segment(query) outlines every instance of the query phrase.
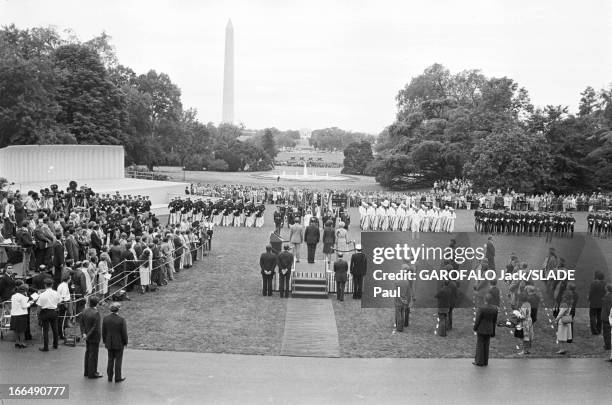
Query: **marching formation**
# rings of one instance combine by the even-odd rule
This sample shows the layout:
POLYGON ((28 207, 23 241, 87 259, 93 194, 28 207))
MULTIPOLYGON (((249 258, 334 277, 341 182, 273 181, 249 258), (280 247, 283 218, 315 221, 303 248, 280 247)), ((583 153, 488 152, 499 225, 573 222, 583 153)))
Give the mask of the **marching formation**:
POLYGON ((594 236, 606 238, 612 233, 612 211, 599 211, 595 213, 589 213, 587 216, 587 232, 594 236))
POLYGON ((447 206, 443 209, 437 207, 429 208, 422 204, 419 209, 416 205, 407 206, 403 203, 397 204, 385 200, 380 204, 363 202, 359 208, 360 216, 360 224, 361 230, 368 231, 400 231, 423 232, 453 232, 455 224, 456 216, 455 210, 451 207, 447 206))
POLYGON ((212 201, 211 199, 204 200, 187 198, 183 200, 182 198, 176 196, 169 204, 170 215, 169 218, 169 223, 174 224, 184 221, 193 222, 197 221, 212 224, 216 226, 235 227, 262 227, 264 223, 264 218, 265 204, 256 204, 251 201, 243 202, 243 199, 229 199, 212 201))
POLYGON ((542 236, 542 234, 550 235, 554 234, 561 237, 569 237, 573 236, 576 221, 572 213, 562 212, 550 212, 546 213, 542 212, 518 211, 483 209, 477 209, 474 213, 476 231, 486 233, 504 233, 508 234, 542 236))

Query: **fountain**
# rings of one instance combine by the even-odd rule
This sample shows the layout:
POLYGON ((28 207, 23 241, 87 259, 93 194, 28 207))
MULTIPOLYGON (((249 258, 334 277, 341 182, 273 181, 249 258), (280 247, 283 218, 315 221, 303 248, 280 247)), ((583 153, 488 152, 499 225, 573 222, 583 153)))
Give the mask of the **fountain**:
POLYGON ((317 175, 316 170, 308 171, 307 162, 304 162, 302 172, 297 171, 292 174, 288 174, 284 169, 282 172, 278 172, 254 174, 253 176, 264 179, 286 180, 291 181, 309 182, 328 181, 350 181, 354 180, 350 176, 336 175, 330 175, 328 172, 324 175, 317 175))

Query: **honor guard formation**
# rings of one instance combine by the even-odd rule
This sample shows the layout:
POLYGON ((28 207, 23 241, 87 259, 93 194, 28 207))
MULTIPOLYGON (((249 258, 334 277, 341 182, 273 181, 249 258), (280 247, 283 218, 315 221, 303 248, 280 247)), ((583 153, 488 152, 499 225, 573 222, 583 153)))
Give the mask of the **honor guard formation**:
POLYGON ((564 237, 569 237, 573 236, 575 223, 576 221, 572 213, 564 212, 543 212, 517 211, 486 209, 478 209, 474 211, 475 225, 475 231, 485 233, 499 233, 520 235, 539 236, 543 234, 564 237))
POLYGON ((297 206, 286 204, 284 205, 278 205, 273 215, 273 218, 277 233, 280 233, 281 228, 286 224, 288 228, 299 222, 305 227, 313 223, 319 227, 323 227, 326 223, 331 222, 336 227, 340 226, 345 229, 349 228, 351 220, 349 213, 344 204, 340 204, 340 206, 322 210, 319 205, 311 206, 297 206))
POLYGON ((170 213, 169 220, 171 224, 179 223, 185 219, 189 222, 199 221, 212 223, 217 226, 234 227, 262 227, 264 223, 264 216, 265 206, 263 203, 257 204, 251 201, 245 202, 241 199, 228 199, 213 201, 207 198, 207 200, 175 197, 169 204, 169 209, 170 213))
POLYGON ((599 211, 595 213, 589 213, 587 216, 587 232, 591 235, 599 237, 607 238, 612 232, 612 211, 599 211))
POLYGON ((430 208, 424 205, 418 207, 414 204, 408 205, 401 202, 398 204, 384 200, 380 204, 363 202, 359 208, 360 216, 360 226, 362 230, 381 231, 400 231, 423 232, 453 232, 455 224, 456 216, 455 210, 451 207, 447 206, 443 209, 436 207, 430 208))

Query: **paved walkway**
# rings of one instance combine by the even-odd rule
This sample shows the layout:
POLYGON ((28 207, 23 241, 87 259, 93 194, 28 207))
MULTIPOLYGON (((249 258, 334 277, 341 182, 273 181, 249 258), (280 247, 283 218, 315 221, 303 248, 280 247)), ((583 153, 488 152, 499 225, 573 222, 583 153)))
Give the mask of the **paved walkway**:
MULTIPOLYGON (((612 395, 612 366, 601 359, 521 359, 491 360, 488 369, 471 366, 471 359, 396 359, 318 358, 271 356, 259 356, 127 350, 124 357, 124 374, 128 379, 122 384, 108 383, 105 378, 90 380, 82 378, 83 347, 72 348, 62 347, 57 351, 42 353, 35 350, 18 351, 8 344, 0 343, 0 383, 70 383, 70 401, 48 401, 54 404, 70 403, 79 404, 216 404, 379 404, 390 403, 439 404, 474 404, 483 403, 514 404, 521 401, 532 405, 558 403, 607 403, 612 395)), ((5 400, 0 402, 6 405, 41 404, 47 401, 5 400)), ((105 373, 106 352, 101 349, 99 371, 105 373)))
POLYGON ((338 335, 334 311, 330 299, 289 298, 287 305, 283 338, 282 342, 281 355, 292 356, 335 357, 340 356, 338 335))

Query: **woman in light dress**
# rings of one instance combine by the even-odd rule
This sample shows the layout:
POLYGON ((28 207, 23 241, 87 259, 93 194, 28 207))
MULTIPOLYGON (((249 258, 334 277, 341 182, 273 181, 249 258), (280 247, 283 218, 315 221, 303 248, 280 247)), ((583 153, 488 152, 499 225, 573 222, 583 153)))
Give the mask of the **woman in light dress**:
POLYGON ((108 297, 108 280, 110 277, 110 268, 111 260, 109 255, 105 250, 101 252, 100 259, 98 265, 98 281, 99 291, 104 298, 108 297))
POLYGON ((147 288, 151 283, 152 258, 152 251, 149 244, 143 251, 139 259, 142 263, 139 267, 140 286, 140 290, 141 294, 144 294, 147 288))
POLYGON ((520 305, 519 309, 520 315, 520 322, 523 330, 522 349, 519 355, 525 355, 530 353, 531 345, 534 338, 534 331, 531 313, 532 310, 531 305, 527 299, 527 294, 521 294, 519 300, 520 305))
POLYGON ((561 349, 555 353, 562 355, 567 353, 569 346, 569 341, 573 339, 571 326, 572 322, 567 322, 567 320, 571 319, 571 308, 573 297, 569 291, 566 291, 563 295, 562 301, 559 310, 559 312, 555 320, 557 324, 557 330, 556 337, 561 349))
POLYGON ((335 231, 336 253, 345 253, 348 249, 347 235, 347 231, 344 227, 344 222, 340 221, 338 227, 335 231))

